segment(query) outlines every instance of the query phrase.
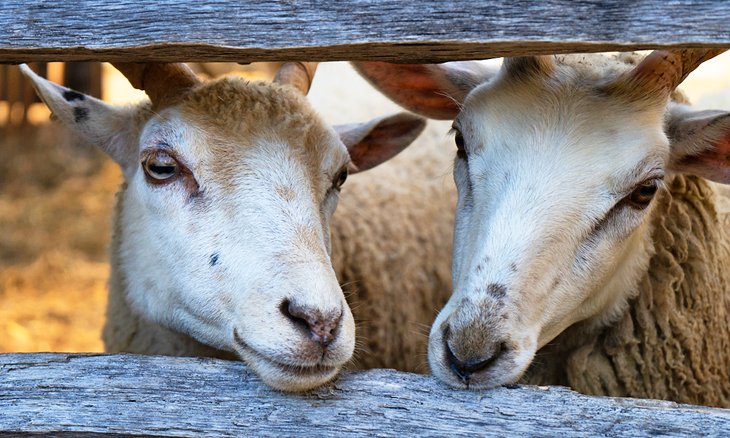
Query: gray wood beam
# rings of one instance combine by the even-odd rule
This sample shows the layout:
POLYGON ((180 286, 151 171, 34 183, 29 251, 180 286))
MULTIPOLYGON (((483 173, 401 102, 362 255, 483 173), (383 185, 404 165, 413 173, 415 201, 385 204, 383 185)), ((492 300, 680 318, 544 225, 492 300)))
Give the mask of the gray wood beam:
POLYGON ((310 60, 317 61, 374 59, 408 62, 433 62, 462 59, 479 59, 509 55, 643 49, 662 47, 730 46, 730 9, 725 2, 716 0, 677 1, 665 0, 614 1, 592 0, 486 0, 477 2, 466 0, 351 0, 347 1, 313 0, 250 0, 244 1, 202 0, 191 2, 164 0, 141 2, 134 0, 78 0, 74 1, 4 0, 0 5, 0 62, 96 60, 101 61, 238 61, 310 60))
POLYGON ((306 395, 284 394, 268 388, 241 362, 194 358, 150 357, 130 355, 0 354, 0 435, 24 433, 30 435, 101 435, 228 436, 277 435, 282 436, 603 436, 616 437, 657 435, 666 436, 726 436, 730 428, 730 410, 676 404, 672 402, 585 396, 561 387, 514 386, 485 391, 452 390, 429 376, 382 370, 346 373, 333 383, 306 395))

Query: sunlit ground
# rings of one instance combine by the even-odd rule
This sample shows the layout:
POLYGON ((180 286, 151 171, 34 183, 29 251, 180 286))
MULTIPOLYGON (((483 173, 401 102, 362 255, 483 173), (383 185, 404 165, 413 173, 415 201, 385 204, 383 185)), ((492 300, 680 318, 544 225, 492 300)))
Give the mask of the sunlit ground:
MULTIPOLYGON (((106 280, 109 274, 107 251, 114 194, 122 179, 116 166, 92 147, 78 144, 59 126, 47 122, 49 113, 42 104, 32 106, 29 116, 32 126, 22 131, 4 132, 0 144, 0 352, 67 351, 103 351, 100 335, 106 304, 106 280)), ((704 64, 686 80, 683 88, 697 107, 730 110, 730 55, 726 54, 704 64)), ((135 102, 143 98, 144 94, 129 87, 124 78, 108 65, 105 71, 105 100, 115 103, 135 102)), ((245 73, 258 79, 270 77, 271 69, 265 67, 245 73)), ((5 121, 8 111, 23 111, 0 103, 0 120, 5 121)))

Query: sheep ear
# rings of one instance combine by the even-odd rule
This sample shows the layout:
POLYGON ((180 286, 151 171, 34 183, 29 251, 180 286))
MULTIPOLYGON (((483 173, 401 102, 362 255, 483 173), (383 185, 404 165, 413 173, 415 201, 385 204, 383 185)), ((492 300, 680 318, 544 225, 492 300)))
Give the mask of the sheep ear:
POLYGON ((498 72, 476 61, 456 62, 440 64, 393 64, 382 62, 352 62, 358 72, 375 87, 395 102, 407 109, 430 118, 448 120, 455 118, 460 110, 460 106, 473 88, 494 76, 498 72))
POLYGON ((354 173, 372 168, 395 156, 416 139, 426 126, 426 122, 423 118, 407 113, 400 113, 372 120, 366 123, 334 126, 346 146, 351 158, 350 172, 354 173))
POLYGON ((37 75, 26 65, 20 65, 22 73, 31 80, 39 96, 52 112, 56 119, 60 120, 63 124, 89 142, 96 145, 106 152, 122 169, 126 176, 136 163, 136 143, 133 138, 139 128, 136 126, 137 110, 113 107, 98 99, 61 86, 47 80, 37 75))
POLYGON ((696 175, 719 183, 730 184, 730 113, 718 110, 700 111, 693 111, 689 106, 674 104, 670 107, 667 123, 667 134, 670 140, 671 153, 670 158, 670 168, 676 171, 696 175))

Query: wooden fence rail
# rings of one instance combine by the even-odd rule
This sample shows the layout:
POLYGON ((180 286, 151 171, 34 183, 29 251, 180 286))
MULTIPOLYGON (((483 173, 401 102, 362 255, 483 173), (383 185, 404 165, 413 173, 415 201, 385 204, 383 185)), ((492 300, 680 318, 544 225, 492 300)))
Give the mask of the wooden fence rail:
POLYGON ((726 2, 715 0, 678 1, 656 0, 615 1, 593 0, 546 0, 542 1, 510 0, 357 0, 341 1, 319 0, 202 0, 191 2, 172 0, 141 2, 134 0, 87 0, 65 1, 29 0, 3 0, 0 6, 0 62, 96 60, 155 61, 249 61, 377 59, 410 62, 429 62, 496 57, 505 55, 623 50, 662 47, 721 46, 730 47, 730 10, 726 2))
MULTIPOLYGON (((246 435, 328 436, 427 436, 506 435, 555 436, 730 435, 730 411, 657 401, 583 396, 564 388, 520 386, 475 392, 451 390, 427 376, 380 370, 344 374, 337 382, 306 395, 281 394, 266 387, 241 363, 208 359, 149 357, 126 355, 0 354, 0 435, 67 435, 106 436, 120 435, 215 436, 246 435)), ((709 46, 730 47, 730 8, 722 1, 641 0, 635 1, 571 0, 520 1, 420 0, 275 0, 219 0, 138 2, 131 0, 3 0, 0 4, 0 63, 43 61, 217 61, 344 60, 375 59, 406 62, 432 62, 530 54, 709 46)))
POLYGON ((335 382, 306 395, 283 394, 265 387, 243 363, 209 359, 134 356, 129 355, 29 354, 0 354, 0 434, 97 436, 130 435, 200 436, 265 435, 294 436, 552 436, 726 436, 730 431, 730 410, 700 407, 660 401, 583 396, 565 388, 519 386, 483 391, 465 391, 446 388, 432 377, 386 370, 346 373, 335 382))

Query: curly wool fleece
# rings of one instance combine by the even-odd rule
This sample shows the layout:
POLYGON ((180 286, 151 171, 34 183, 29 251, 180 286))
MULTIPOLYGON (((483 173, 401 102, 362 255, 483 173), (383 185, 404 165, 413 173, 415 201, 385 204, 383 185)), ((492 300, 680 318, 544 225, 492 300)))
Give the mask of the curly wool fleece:
POLYGON ((653 220, 653 238, 655 246, 649 269, 642 279, 626 313, 615 323, 600 330, 597 335, 587 337, 579 325, 569 329, 540 351, 525 381, 537 384, 563 384, 585 394, 663 399, 679 402, 730 408, 730 235, 730 214, 719 210, 718 206, 725 202, 707 181, 694 177, 676 176, 668 182, 668 191, 657 199, 660 205, 653 220))

